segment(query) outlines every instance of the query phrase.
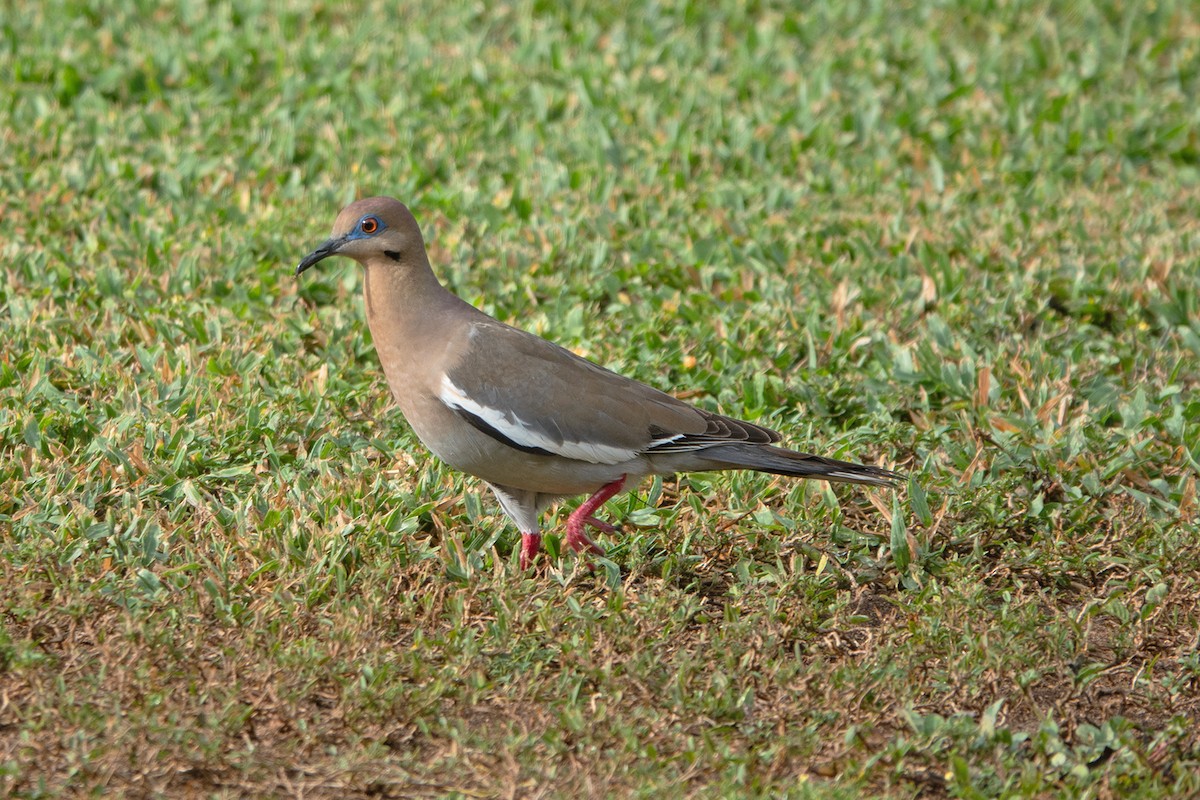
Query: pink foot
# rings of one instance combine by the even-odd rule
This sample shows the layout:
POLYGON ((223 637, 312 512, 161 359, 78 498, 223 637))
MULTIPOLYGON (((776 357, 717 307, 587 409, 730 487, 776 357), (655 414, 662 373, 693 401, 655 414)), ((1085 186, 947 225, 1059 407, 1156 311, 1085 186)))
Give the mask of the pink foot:
POLYGON ((538 554, 541 546, 542 536, 539 532, 530 532, 528 533, 522 533, 522 539, 520 557, 520 566, 523 570, 529 568, 538 554))
POLYGON ((602 556, 605 551, 584 532, 585 525, 590 525, 602 531, 609 533, 616 531, 614 527, 595 518, 593 513, 608 500, 621 491, 627 477, 623 476, 603 486, 569 515, 566 526, 567 530, 565 539, 565 543, 576 552, 586 551, 602 556))

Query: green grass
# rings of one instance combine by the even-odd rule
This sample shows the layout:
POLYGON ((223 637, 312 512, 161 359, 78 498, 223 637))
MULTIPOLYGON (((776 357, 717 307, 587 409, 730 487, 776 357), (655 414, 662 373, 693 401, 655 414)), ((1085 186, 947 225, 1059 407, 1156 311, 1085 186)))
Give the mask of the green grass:
POLYGON ((1196 490, 1200 456, 1200 17, 1191 2, 827 3, 566 4, 552 3, 275 3, 19 2, 0 8, 0 786, 6 796, 507 797, 1178 797, 1200 793, 1200 550, 1196 490), (566 555, 527 575, 516 568, 516 534, 478 484, 433 461, 391 406, 364 321, 356 266, 335 261, 297 281, 291 271, 350 199, 391 193, 414 208, 442 279, 484 310, 708 408, 773 425, 796 447, 911 471, 900 492, 806 484, 751 474, 693 475, 648 484, 605 510, 625 523, 595 575, 566 555))

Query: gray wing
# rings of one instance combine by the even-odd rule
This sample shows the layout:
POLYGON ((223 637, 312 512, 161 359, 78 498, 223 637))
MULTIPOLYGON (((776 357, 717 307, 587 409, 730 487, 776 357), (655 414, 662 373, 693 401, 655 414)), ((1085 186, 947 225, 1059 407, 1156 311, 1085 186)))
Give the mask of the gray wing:
POLYGON ((603 368, 539 337, 493 321, 478 321, 469 326, 466 338, 450 349, 455 352, 440 388, 440 400, 478 429, 518 450, 613 465, 642 455, 696 451, 724 443, 771 444, 781 438, 774 430, 700 410, 656 389, 603 368))

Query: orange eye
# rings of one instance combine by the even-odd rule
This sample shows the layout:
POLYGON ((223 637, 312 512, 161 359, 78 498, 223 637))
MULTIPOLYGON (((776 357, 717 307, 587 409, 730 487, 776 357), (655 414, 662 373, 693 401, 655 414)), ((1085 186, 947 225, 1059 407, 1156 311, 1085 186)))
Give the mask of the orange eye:
POLYGON ((365 217, 360 223, 360 228, 364 234, 373 234, 378 231, 379 226, 378 221, 373 217, 365 217))

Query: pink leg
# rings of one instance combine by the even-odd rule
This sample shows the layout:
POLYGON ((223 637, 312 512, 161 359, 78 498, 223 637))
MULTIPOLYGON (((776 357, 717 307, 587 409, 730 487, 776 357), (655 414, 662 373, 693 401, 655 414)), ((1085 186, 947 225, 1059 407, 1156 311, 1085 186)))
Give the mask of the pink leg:
POLYGON ((617 529, 612 525, 600 520, 593 516, 589 516, 585 521, 587 525, 608 534, 614 533, 617 529))
POLYGON ((542 536, 540 532, 530 532, 528 533, 522 533, 522 538, 520 558, 520 566, 523 570, 529 568, 538 554, 541 546, 542 536))
POLYGON ((603 486, 569 515, 566 525, 567 529, 565 543, 577 552, 587 551, 600 555, 604 553, 603 549, 592 541, 584 531, 584 527, 589 524, 607 532, 611 532, 616 529, 606 523, 601 522, 593 516, 594 512, 608 500, 621 491, 626 479, 625 475, 603 486))

